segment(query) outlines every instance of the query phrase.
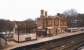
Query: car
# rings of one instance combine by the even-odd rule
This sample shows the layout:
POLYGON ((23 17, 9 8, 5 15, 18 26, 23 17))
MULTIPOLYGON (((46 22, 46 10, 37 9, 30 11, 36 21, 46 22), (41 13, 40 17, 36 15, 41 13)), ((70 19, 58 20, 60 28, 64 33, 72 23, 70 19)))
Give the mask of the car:
POLYGON ((77 50, 84 50, 84 46, 80 46, 82 47, 77 48, 77 50))
POLYGON ((0 48, 2 48, 6 47, 7 43, 7 39, 5 35, 5 32, 0 32, 0 48))

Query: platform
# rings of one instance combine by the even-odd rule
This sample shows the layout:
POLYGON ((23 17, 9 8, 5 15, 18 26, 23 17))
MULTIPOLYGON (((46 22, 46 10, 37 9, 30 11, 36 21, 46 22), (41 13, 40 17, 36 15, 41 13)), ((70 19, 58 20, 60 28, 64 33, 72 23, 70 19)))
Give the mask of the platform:
POLYGON ((65 37, 71 36, 75 35, 82 34, 84 33, 84 31, 77 31, 79 32, 74 32, 70 33, 66 32, 67 33, 62 33, 58 35, 50 37, 40 38, 38 38, 38 39, 34 41, 30 41, 21 43, 9 42, 9 46, 4 49, 5 50, 10 50, 18 47, 22 47, 27 45, 31 45, 44 42, 53 40, 58 39, 65 37))

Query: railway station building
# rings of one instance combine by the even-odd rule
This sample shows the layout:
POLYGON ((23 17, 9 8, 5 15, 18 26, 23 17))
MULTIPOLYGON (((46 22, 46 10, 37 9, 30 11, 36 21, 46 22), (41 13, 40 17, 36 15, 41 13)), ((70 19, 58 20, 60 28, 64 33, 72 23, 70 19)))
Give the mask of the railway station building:
POLYGON ((66 17, 58 13, 56 16, 48 16, 47 11, 41 10, 40 15, 40 17, 36 19, 37 29, 38 30, 46 30, 47 32, 47 34, 55 35, 65 32, 65 31, 68 27, 68 21, 66 17))

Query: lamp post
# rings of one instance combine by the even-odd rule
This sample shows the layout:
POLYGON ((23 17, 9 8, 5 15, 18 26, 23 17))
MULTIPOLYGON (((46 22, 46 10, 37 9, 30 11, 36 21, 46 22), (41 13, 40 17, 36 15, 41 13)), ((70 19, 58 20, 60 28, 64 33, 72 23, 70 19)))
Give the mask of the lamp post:
POLYGON ((58 22, 59 23, 58 26, 58 33, 62 32, 61 31, 61 29, 60 24, 61 26, 60 21, 60 16, 58 22))
POLYGON ((46 24, 45 22, 46 26, 45 28, 46 32, 46 37, 48 35, 48 31, 47 24, 48 26, 47 15, 46 17, 46 22, 45 20, 46 24))
POLYGON ((18 44, 19 42, 19 31, 17 31, 18 33, 18 44))
MULTIPOLYGON (((16 29, 18 28, 18 24, 17 26, 16 22, 14 22, 15 26, 14 27, 14 31, 16 34, 16 29)), ((18 37, 18 44, 19 42, 19 31, 17 29, 18 37)))

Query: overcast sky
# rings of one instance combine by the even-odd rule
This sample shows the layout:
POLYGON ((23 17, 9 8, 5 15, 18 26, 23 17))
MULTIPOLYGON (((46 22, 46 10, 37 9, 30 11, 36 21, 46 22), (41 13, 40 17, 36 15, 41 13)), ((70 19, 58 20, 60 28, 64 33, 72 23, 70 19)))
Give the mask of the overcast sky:
POLYGON ((0 0, 0 19, 5 19, 16 20, 20 20, 18 21, 24 20, 30 18, 34 19, 40 16, 40 10, 43 9, 49 12, 47 13, 50 15, 57 15, 55 14, 60 12, 61 13, 66 10, 69 9, 76 9, 78 12, 83 13, 84 13, 84 4, 83 0, 0 0))

